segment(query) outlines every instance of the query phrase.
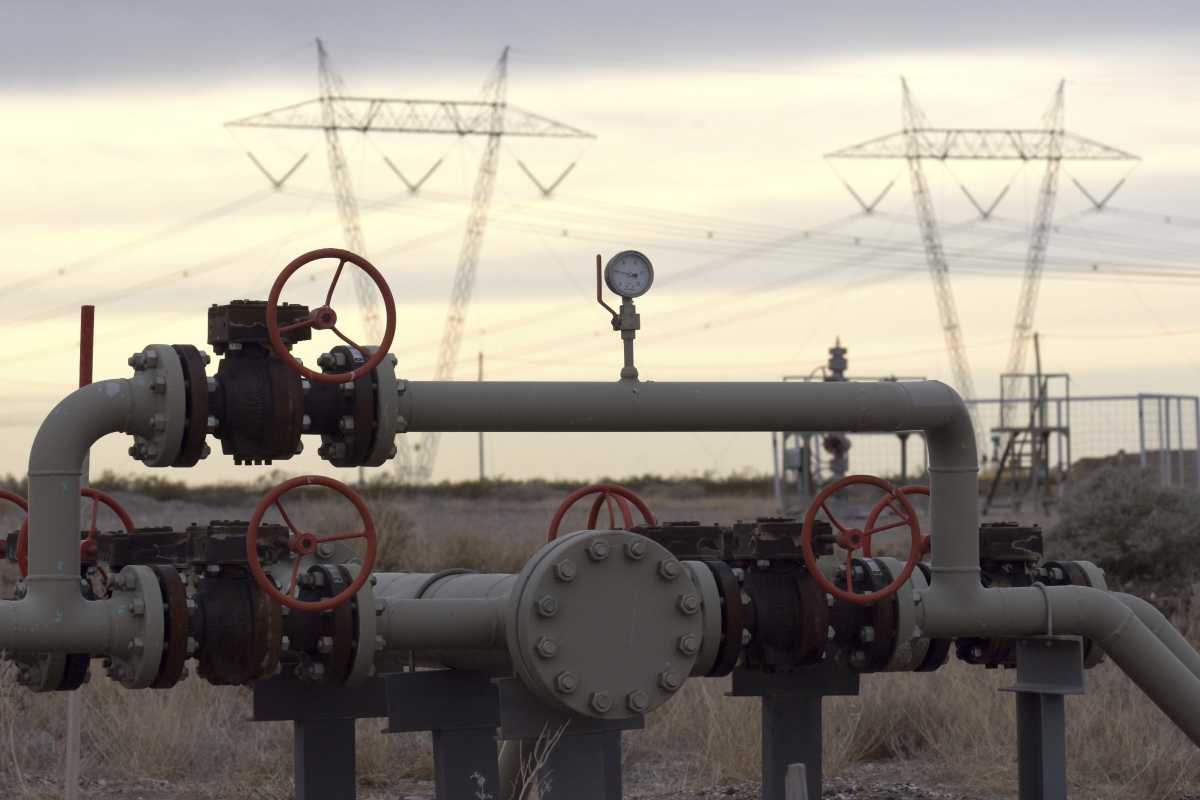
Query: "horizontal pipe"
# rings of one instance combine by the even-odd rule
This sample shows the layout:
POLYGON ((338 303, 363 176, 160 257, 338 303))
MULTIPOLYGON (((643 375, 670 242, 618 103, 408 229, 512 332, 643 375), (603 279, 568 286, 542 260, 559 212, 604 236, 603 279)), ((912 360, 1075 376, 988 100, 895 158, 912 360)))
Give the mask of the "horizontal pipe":
POLYGON ((1152 633, 1195 675, 1200 679, 1200 655, 1187 640, 1163 614, 1150 603, 1136 596, 1124 593, 1115 593, 1112 595, 1125 604, 1152 633))
POLYGON ((1193 742, 1200 746, 1200 679, 1160 636, 1164 636, 1161 626, 1168 624, 1152 606, 1139 610, 1160 632, 1157 636, 1119 596, 1096 588, 1076 586, 1003 588, 985 589, 977 582, 973 589, 932 589, 923 595, 919 606, 924 635, 935 638, 970 636, 1010 638, 1027 638, 1050 634, 1083 636, 1093 640, 1193 742))

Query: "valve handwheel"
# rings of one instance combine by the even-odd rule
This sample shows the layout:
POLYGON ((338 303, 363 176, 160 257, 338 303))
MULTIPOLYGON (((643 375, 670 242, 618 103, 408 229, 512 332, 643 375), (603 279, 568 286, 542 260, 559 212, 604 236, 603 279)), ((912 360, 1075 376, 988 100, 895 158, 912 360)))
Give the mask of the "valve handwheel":
MULTIPOLYGON (((876 504, 867 517, 865 528, 874 532, 902 526, 903 522, 883 528, 875 529, 878 518, 889 506, 889 497, 884 497, 876 504)), ((906 495, 919 495, 930 496, 929 487, 922 485, 913 485, 899 488, 899 492, 906 495)), ((921 556, 927 555, 930 551, 931 538, 928 533, 922 536, 922 543, 921 556)), ((866 535, 862 549, 865 557, 872 557, 871 535, 866 535)), ((892 513, 896 513, 894 508, 892 513)))
MULTIPOLYGON (((28 510, 28 506, 26 501, 22 496, 6 490, 0 490, 0 499, 18 507, 23 513, 27 514, 28 510)), ((0 539, 0 558, 6 556, 7 541, 4 539, 0 539)))
POLYGON ((259 502, 251 518, 246 537, 247 558, 250 570, 261 589, 277 601, 295 610, 318 612, 332 609, 351 599, 363 586, 371 575, 377 552, 377 535, 374 522, 364 499, 350 487, 334 479, 316 475, 306 475, 288 480, 271 489, 259 502), (366 540, 366 550, 361 568, 353 581, 341 592, 319 601, 300 600, 296 594, 300 583, 299 578, 304 557, 315 553, 320 544, 361 539, 366 540), (338 533, 322 536, 301 530, 293 521, 282 504, 283 495, 302 486, 322 486, 333 490, 349 500, 356 510, 364 526, 363 530, 352 533, 338 533), (257 547, 259 527, 265 514, 272 506, 278 510, 290 532, 288 543, 291 565, 289 581, 285 591, 281 591, 263 569, 257 547))
POLYGON ((649 507, 637 494, 625 487, 614 484, 590 484, 574 491, 565 498, 556 511, 550 523, 547 539, 551 542, 558 537, 561 524, 566 514, 580 499, 595 494, 597 496, 590 509, 587 522, 587 530, 595 529, 601 508, 607 504, 609 513, 610 527, 615 527, 615 518, 611 503, 615 499, 623 517, 624 529, 628 530, 633 527, 633 521, 629 506, 630 502, 637 508, 646 524, 650 526, 656 526, 657 522, 649 507))
POLYGON ((869 605, 891 596, 909 579, 921 556, 923 543, 918 517, 905 493, 878 476, 855 475, 845 477, 826 486, 814 499, 805 516, 801 538, 804 561, 814 579, 826 592, 852 604, 869 605), (904 567, 891 583, 877 591, 859 594, 853 590, 853 559, 855 550, 863 549, 874 534, 907 525, 911 533, 911 541, 904 567), (828 500, 839 491, 855 485, 875 486, 886 494, 882 502, 900 518, 898 522, 876 528, 869 524, 863 529, 853 528, 843 524, 828 507, 828 500), (822 510, 836 531, 835 542, 846 551, 845 576, 846 589, 838 587, 822 573, 814 552, 813 540, 816 517, 822 510))
MULTIPOLYGON (((81 496, 92 500, 89 526, 86 535, 80 542, 80 560, 94 559, 96 555, 96 539, 98 532, 97 525, 99 506, 103 505, 109 508, 119 519, 126 532, 130 534, 135 533, 136 527, 130 515, 115 498, 102 491, 88 487, 81 488, 81 496)), ((16 557, 22 578, 28 576, 28 517, 23 524, 17 542, 16 557)))
POLYGON ((295 371, 313 381, 329 384, 347 383, 373 371, 388 353, 395 332, 396 316, 394 300, 387 283, 378 269, 361 256, 341 248, 325 248, 311 251, 300 256, 287 265, 274 282, 269 295, 266 311, 267 330, 271 345, 276 354, 295 371), (338 317, 331 304, 335 289, 347 263, 353 264, 368 274, 383 298, 386 315, 386 323, 383 339, 373 353, 358 345, 337 328, 338 317), (305 327, 321 330, 330 330, 352 348, 367 358, 363 364, 351 371, 339 373, 322 373, 303 366, 289 351, 281 334, 305 327), (280 296, 285 285, 292 275, 306 265, 323 259, 338 259, 338 264, 322 305, 312 310, 306 319, 280 326, 278 316, 280 296))

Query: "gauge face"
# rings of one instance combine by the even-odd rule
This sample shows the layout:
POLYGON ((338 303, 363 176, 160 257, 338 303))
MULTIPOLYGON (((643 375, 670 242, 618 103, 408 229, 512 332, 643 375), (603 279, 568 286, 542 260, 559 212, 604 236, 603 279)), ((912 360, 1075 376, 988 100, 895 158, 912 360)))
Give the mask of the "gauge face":
POLYGON ((634 298, 640 296, 649 290, 653 281, 653 268, 648 258, 638 251, 628 250, 616 254, 608 262, 605 268, 605 281, 610 290, 623 298, 634 298))

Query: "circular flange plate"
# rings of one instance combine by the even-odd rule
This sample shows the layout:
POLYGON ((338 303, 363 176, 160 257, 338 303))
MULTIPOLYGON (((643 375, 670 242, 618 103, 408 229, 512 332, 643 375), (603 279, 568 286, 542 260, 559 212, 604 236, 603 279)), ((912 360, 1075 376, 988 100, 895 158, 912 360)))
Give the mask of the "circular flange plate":
POLYGON ((533 692, 552 705, 591 717, 613 719, 635 717, 661 705, 677 692, 692 671, 697 655, 690 645, 681 645, 687 636, 703 647, 702 597, 688 570, 665 547, 630 531, 585 531, 558 538, 544 546, 526 565, 517 578, 510 600, 507 639, 516 673, 533 692))
MULTIPOLYGON (((922 637, 917 625, 915 597, 929 589, 923 573, 920 569, 915 569, 907 582, 901 585, 895 596, 897 607, 896 641, 895 648, 887 666, 887 671, 915 671, 920 667, 928 652, 930 645, 930 639, 922 637)), ((883 564, 892 580, 903 571, 906 562, 890 557, 877 557, 877 561, 883 564)))
POLYGON ((187 421, 187 391, 179 355, 172 347, 165 345, 148 345, 141 353, 144 366, 139 367, 131 380, 150 390, 152 410, 150 418, 144 422, 146 436, 135 434, 133 452, 138 452, 137 458, 150 467, 170 467, 178 457, 182 448, 184 428, 187 421))

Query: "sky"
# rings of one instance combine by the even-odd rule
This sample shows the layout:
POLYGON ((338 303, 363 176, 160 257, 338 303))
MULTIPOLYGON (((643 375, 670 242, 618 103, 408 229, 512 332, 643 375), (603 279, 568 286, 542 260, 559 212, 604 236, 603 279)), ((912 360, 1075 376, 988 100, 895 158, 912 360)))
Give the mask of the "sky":
MULTIPOLYGON (((849 348, 850 374, 952 378, 903 162, 828 162, 825 153, 900 128, 900 76, 904 74, 933 126, 1035 128, 1061 79, 1065 79, 1065 128, 1141 156, 1137 165, 1071 163, 1063 176, 1036 317, 1046 368, 1071 373, 1073 395, 1200 392, 1195 244, 1200 243, 1197 6, 1192 3, 857 4, 577 3, 40 3, 0 0, 0 154, 0 227, 8 253, 0 273, 3 328, 0 473, 22 474, 37 424, 75 382, 78 305, 97 304, 97 377, 127 375, 127 355, 151 342, 204 344, 207 306, 237 298, 264 298, 278 270, 302 251, 343 244, 319 132, 231 130, 224 122, 316 96, 315 37, 321 36, 352 95, 476 99, 503 46, 510 46, 509 103, 594 133, 594 141, 506 140, 455 377, 473 380, 480 351, 487 379, 616 380, 622 351, 592 293, 594 255, 639 248, 656 264, 657 284, 639 303, 638 365, 645 380, 771 380, 812 371, 838 336, 849 348), (308 156, 283 191, 274 192, 246 156, 248 150, 276 175, 308 156), (573 162, 577 165, 552 197, 544 198, 516 165, 519 159, 545 184, 573 162), (874 215, 862 215, 841 180, 872 197, 895 181, 874 215), (1104 213, 1095 213, 1072 180, 1097 195, 1127 179, 1104 213)), ((396 351, 403 376, 427 380, 433 372, 482 142, 459 137, 343 134, 368 251, 398 298, 396 351), (412 177, 444 159, 418 195, 408 194, 383 157, 412 177)), ((994 397, 1009 346, 1041 164, 955 162, 926 164, 977 394, 994 397), (979 220, 960 187, 989 200, 1010 186, 991 220, 979 220)), ((590 478, 652 471, 669 474, 770 470, 767 434, 652 435, 496 435, 488 437, 487 472, 493 476, 590 478)), ((434 478, 476 477, 476 436, 444 436, 434 478)), ((168 477, 193 481, 258 477, 259 471, 217 457, 168 477)), ((128 439, 112 435, 93 452, 93 470, 143 471, 125 455, 128 439)), ((330 473, 313 448, 278 469, 330 473)), ((322 287, 313 282, 289 287, 288 300, 314 303, 322 287)), ((355 318, 354 290, 343 285, 337 296, 345 319, 355 318)), ((1096 427, 1129 426, 1116 415, 1096 427)))

